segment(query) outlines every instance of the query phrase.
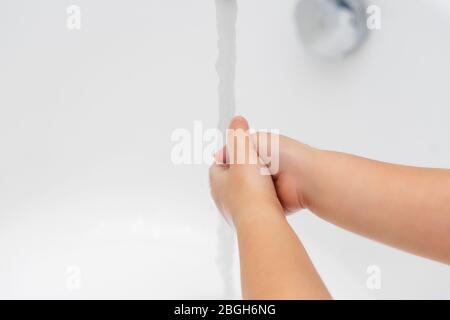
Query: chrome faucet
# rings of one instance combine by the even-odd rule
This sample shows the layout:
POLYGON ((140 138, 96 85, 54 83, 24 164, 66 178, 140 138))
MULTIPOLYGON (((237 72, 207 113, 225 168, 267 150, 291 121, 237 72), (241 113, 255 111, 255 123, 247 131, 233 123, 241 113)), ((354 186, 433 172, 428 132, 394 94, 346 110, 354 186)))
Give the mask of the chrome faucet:
POLYGON ((325 58, 338 58, 346 56, 358 49, 368 36, 366 6, 364 0, 301 0, 298 4, 296 10, 296 19, 300 38, 306 49, 313 54, 325 58))

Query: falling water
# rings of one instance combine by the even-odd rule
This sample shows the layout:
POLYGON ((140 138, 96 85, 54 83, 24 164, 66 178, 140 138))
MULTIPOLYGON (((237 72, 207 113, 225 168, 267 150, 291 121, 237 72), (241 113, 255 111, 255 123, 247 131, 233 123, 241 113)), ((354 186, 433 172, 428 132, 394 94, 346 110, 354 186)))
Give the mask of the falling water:
POLYGON ((217 31, 218 33, 218 57, 216 65, 216 69, 219 77, 219 86, 218 90, 219 98, 219 130, 225 131, 231 119, 235 112, 235 79, 236 57, 236 33, 237 5, 236 0, 216 0, 217 31))
MULTIPOLYGON (((217 21, 218 45, 218 57, 216 67, 219 79, 218 96, 219 94, 219 120, 218 127, 224 135, 227 127, 232 117, 235 113, 235 79, 236 57, 236 35, 237 5, 236 0, 215 0, 217 21)), ((234 236, 229 227, 221 220, 218 227, 218 253, 217 262, 223 281, 223 292, 224 298, 230 298, 234 295, 232 265, 233 267, 234 240, 234 236)))

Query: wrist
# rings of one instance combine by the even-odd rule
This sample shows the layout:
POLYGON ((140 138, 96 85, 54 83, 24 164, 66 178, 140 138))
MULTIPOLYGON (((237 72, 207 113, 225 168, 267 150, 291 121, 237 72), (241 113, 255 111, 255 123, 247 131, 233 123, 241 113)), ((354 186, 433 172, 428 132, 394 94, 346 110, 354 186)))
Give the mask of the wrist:
POLYGON ((305 144, 298 143, 296 150, 295 158, 300 160, 295 162, 295 168, 297 180, 299 183, 297 190, 297 195, 302 208, 307 209, 311 209, 311 203, 313 202, 314 190, 313 192, 314 184, 314 176, 316 171, 315 169, 320 160, 322 151, 305 144))
POLYGON ((281 219, 286 219, 282 208, 280 204, 255 202, 251 204, 246 206, 242 206, 232 217, 232 222, 235 228, 238 232, 243 229, 253 226, 258 223, 263 223, 270 222, 281 219))

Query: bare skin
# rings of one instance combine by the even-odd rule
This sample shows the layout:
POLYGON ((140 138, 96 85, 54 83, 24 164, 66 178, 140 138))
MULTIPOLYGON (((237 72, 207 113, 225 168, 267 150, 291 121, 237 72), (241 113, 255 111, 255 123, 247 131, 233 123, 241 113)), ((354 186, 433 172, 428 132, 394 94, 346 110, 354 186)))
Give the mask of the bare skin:
POLYGON ((288 223, 284 214, 284 210, 278 198, 271 176, 261 175, 259 170, 265 166, 259 158, 247 132, 248 126, 246 120, 241 117, 235 117, 229 127, 237 132, 246 142, 241 150, 242 145, 229 143, 234 137, 228 136, 227 153, 242 153, 246 155, 245 159, 255 158, 256 162, 248 161, 244 163, 214 164, 210 169, 210 177, 212 194, 217 206, 226 219, 235 227, 237 233, 240 257, 241 278, 243 299, 329 299, 330 295, 315 269, 300 241, 288 223))
MULTIPOLYGON (((307 208, 325 220, 359 234, 409 252, 445 263, 450 264, 450 170, 412 167, 379 162, 343 153, 318 150, 286 137, 280 135, 280 168, 278 172, 273 172, 273 178, 279 199, 286 211, 292 212, 307 208)), ((252 137, 258 148, 262 147, 257 134, 252 137)))
MULTIPOLYGON (((236 227, 239 243, 243 294, 245 298, 290 298, 294 299, 309 298, 325 299, 330 297, 301 244, 288 224, 283 213, 309 209, 323 219, 359 234, 409 252, 445 263, 450 265, 450 170, 412 167, 379 162, 343 153, 319 150, 283 136, 279 136, 279 170, 270 172, 272 177, 260 175, 257 169, 273 161, 274 155, 267 144, 267 139, 261 139, 260 134, 255 134, 250 137, 259 161, 257 165, 214 165, 211 169, 211 183, 213 196, 220 210, 236 227)), ((216 154, 217 163, 229 163, 230 149, 226 146, 216 154)), ((231 125, 248 129, 245 119, 239 118, 231 125)))

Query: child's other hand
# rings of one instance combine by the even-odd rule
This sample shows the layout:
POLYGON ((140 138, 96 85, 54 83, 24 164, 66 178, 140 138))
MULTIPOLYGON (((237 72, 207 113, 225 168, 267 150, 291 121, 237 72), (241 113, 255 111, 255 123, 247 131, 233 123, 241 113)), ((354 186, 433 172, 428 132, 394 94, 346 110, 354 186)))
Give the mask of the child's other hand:
POLYGON ((251 137, 261 159, 265 163, 272 163, 276 161, 278 165, 273 167, 269 165, 268 167, 273 179, 278 197, 286 213, 291 213, 308 207, 308 195, 307 188, 310 184, 303 173, 306 172, 316 153, 314 149, 309 146, 287 137, 280 135, 273 136, 273 133, 259 132, 252 135, 251 137), (278 144, 277 148, 273 148, 273 140, 278 144), (272 143, 267 142, 272 140, 272 143))
POLYGON ((219 151, 216 155, 216 163, 211 166, 210 171, 210 180, 212 195, 215 202, 218 208, 227 220, 235 225, 244 219, 249 220, 258 219, 262 217, 267 213, 279 212, 283 211, 277 196, 273 182, 270 175, 263 175, 262 172, 264 165, 258 156, 254 145, 248 133, 249 126, 246 120, 242 117, 235 117, 231 122, 227 135, 227 144, 224 150, 219 151), (268 208, 277 210, 267 210, 268 208))

